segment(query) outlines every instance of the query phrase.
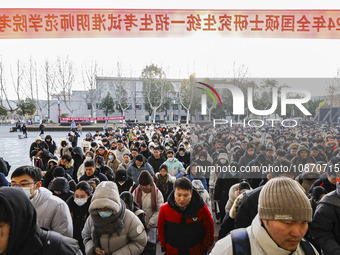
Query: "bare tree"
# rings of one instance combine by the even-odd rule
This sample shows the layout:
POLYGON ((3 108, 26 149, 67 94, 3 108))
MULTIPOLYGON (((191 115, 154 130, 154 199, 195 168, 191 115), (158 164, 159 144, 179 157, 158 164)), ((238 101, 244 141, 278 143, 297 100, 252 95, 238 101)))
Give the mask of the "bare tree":
MULTIPOLYGON (((52 86, 55 82, 55 75, 52 69, 50 61, 47 59, 45 59, 42 69, 42 79, 44 82, 43 90, 45 91, 47 99, 47 101, 44 105, 38 104, 38 106, 40 109, 40 111, 42 111, 42 107, 46 107, 47 105, 48 115, 48 119, 52 118, 51 117, 51 112, 50 114, 51 106, 51 95, 53 92, 52 86)), ((39 90, 37 85, 36 90, 37 103, 38 101, 39 103, 39 90)))
POLYGON ((82 73, 82 77, 85 90, 87 90, 88 91, 87 96, 87 103, 91 105, 91 117, 95 117, 101 100, 101 87, 98 88, 96 84, 96 79, 99 69, 97 63, 98 62, 92 62, 90 66, 83 67, 82 73))
POLYGON ((59 56, 57 59, 57 63, 55 73, 55 79, 53 85, 54 91, 58 99, 59 100, 63 101, 64 104, 71 114, 73 117, 74 109, 74 105, 72 102, 72 89, 74 84, 75 76, 75 70, 73 62, 69 60, 68 56, 64 57, 59 56))
MULTIPOLYGON (((122 72, 121 67, 119 63, 117 63, 117 80, 112 80, 110 83, 110 88, 113 92, 114 97, 116 104, 117 110, 121 112, 122 116, 125 116, 125 112, 130 108, 131 104, 131 103, 128 102, 130 96, 128 92, 132 90, 126 90, 125 88, 129 86, 130 88, 130 85, 128 81, 122 77, 122 72)), ((131 94, 133 94, 133 93, 129 93, 131 94)))
POLYGON ((24 67, 20 60, 18 59, 16 62, 16 72, 13 76, 12 67, 11 70, 12 82, 13 86, 17 99, 17 104, 19 104, 22 99, 21 92, 23 92, 24 91, 22 82, 21 82, 24 75, 24 67))
POLYGON ((183 81, 180 86, 178 96, 179 101, 182 106, 186 111, 187 113, 186 120, 186 124, 189 124, 190 118, 190 113, 194 100, 195 95, 194 93, 195 89, 194 91, 195 85, 194 87, 195 80, 195 76, 193 73, 189 78, 188 80, 183 80, 183 81))

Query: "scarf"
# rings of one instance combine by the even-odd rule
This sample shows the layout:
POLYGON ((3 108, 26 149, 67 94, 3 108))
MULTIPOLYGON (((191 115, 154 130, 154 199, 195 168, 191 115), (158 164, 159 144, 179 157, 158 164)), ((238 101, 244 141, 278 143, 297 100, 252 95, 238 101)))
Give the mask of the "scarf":
POLYGON ((97 212, 98 211, 95 211, 91 213, 91 217, 93 220, 94 224, 93 241, 96 247, 101 247, 100 240, 101 235, 105 234, 109 234, 110 235, 117 232, 118 236, 120 233, 124 226, 125 210, 125 205, 124 201, 121 200, 121 206, 120 211, 116 214, 112 214, 110 217, 106 218, 101 218, 97 212))
POLYGON ((167 194, 169 190, 169 186, 167 185, 168 181, 168 174, 167 174, 164 176, 163 176, 160 174, 159 174, 157 179, 156 180, 157 187, 158 187, 162 190, 163 190, 165 194, 167 194))
MULTIPOLYGON (((153 184, 151 188, 151 203, 152 211, 154 212, 158 211, 157 205, 156 188, 154 184, 153 184)), ((139 186, 138 186, 135 191, 136 193, 136 202, 139 208, 143 209, 145 211, 143 207, 142 206, 142 193, 143 193, 139 186)))

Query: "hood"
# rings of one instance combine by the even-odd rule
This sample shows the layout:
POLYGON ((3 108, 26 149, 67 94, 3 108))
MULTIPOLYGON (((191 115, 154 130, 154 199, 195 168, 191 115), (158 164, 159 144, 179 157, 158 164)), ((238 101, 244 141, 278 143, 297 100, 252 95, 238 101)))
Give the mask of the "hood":
MULTIPOLYGON (((64 166, 60 165, 61 166, 65 168, 65 169, 69 169, 69 168, 73 167, 74 163, 74 161, 72 158, 71 161, 64 166)), ((61 159, 59 159, 58 163, 60 164, 61 163, 61 159)))
MULTIPOLYGON (((116 160, 116 156, 114 151, 113 150, 109 150, 108 153, 109 154, 111 152, 113 154, 113 158, 108 161, 112 161, 116 160)), ((108 155, 108 156, 109 156, 110 155, 108 155)))
POLYGON ((97 187, 93 195, 89 209, 89 213, 93 213, 96 209, 105 208, 107 208, 113 210, 114 214, 115 214, 119 213, 121 206, 121 201, 116 183, 109 181, 102 181, 97 187))
POLYGON ((9 182, 8 181, 3 173, 0 173, 0 187, 4 187, 9 186, 9 182))
POLYGON ((73 153, 74 152, 82 158, 84 158, 84 156, 83 152, 81 148, 77 146, 78 147, 74 147, 73 149, 73 153))
POLYGON ((59 161, 53 158, 52 157, 49 161, 48 159, 48 164, 47 164, 48 166, 50 162, 53 162, 57 165, 58 162, 59 161))
POLYGON ((59 191, 65 194, 69 193, 70 189, 69 184, 66 178, 62 177, 58 177, 53 180, 52 181, 49 186, 49 190, 53 192, 54 191, 59 191))
POLYGON ((300 144, 296 143, 291 143, 293 144, 290 144, 287 150, 290 151, 291 148, 294 147, 295 147, 299 148, 300 144))
POLYGON ((201 180, 193 180, 192 183, 193 187, 198 191, 199 191, 199 192, 204 190, 204 187, 201 180))
POLYGON ((148 146, 149 151, 151 147, 155 147, 155 144, 152 142, 150 142, 148 146))
POLYGON ((219 159, 224 159, 228 160, 228 156, 227 153, 219 153, 218 158, 219 159))
POLYGON ((41 137, 39 136, 37 136, 35 140, 35 142, 39 140, 42 141, 43 141, 41 137))
POLYGON ((38 230, 37 225, 37 217, 36 212, 32 204, 27 197, 21 188, 8 187, 4 187, 0 189, 0 202, 4 207, 9 217, 10 225, 11 230, 10 231, 7 251, 6 254, 10 254, 23 255, 39 254, 42 248, 42 244, 39 237, 37 233, 38 230))
POLYGON ((309 157, 310 154, 310 151, 309 150, 306 146, 302 145, 301 144, 298 148, 297 155, 300 156, 300 152, 303 151, 307 151, 309 157))
POLYGON ((50 142, 54 141, 53 140, 51 136, 52 135, 47 135, 45 138, 45 142, 47 142, 46 139, 50 139, 51 141, 50 142))
POLYGON ((199 157, 204 156, 206 159, 207 157, 207 152, 206 151, 202 151, 199 153, 199 157))

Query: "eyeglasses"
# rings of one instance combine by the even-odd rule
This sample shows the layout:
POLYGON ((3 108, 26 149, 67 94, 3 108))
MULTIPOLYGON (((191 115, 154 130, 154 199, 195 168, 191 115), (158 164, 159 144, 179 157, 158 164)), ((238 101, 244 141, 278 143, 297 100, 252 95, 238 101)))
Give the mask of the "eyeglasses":
POLYGON ((33 184, 36 184, 36 182, 32 182, 30 183, 26 183, 14 184, 10 184, 11 187, 28 187, 33 184))

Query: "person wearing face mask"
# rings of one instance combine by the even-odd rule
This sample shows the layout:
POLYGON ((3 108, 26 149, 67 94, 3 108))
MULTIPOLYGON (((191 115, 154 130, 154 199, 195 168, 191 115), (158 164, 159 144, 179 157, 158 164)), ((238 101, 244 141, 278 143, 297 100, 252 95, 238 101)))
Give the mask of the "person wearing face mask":
POLYGON ((190 152, 186 151, 186 149, 185 148, 181 146, 176 154, 175 158, 176 157, 183 165, 185 169, 186 168, 189 166, 190 162, 190 152))
POLYGON ((89 214, 88 210, 89 208, 92 196, 92 188, 87 182, 83 181, 77 184, 75 191, 73 196, 69 198, 66 202, 69 207, 72 219, 73 225, 73 238, 77 240, 80 246, 81 251, 85 254, 85 248, 83 243, 83 239, 81 235, 81 232, 84 227, 87 218, 88 218, 89 214))
POLYGON ((41 181, 42 177, 41 170, 37 168, 30 166, 23 166, 18 168, 12 173, 11 180, 11 187, 18 187, 22 188, 28 198, 29 198, 37 212, 37 220, 41 228, 55 231, 65 236, 72 237, 73 231, 72 221, 71 216, 66 203, 61 199, 53 195, 51 191, 41 186, 41 181))
POLYGON ((79 180, 81 176, 85 173, 85 169, 84 165, 86 161, 93 160, 94 160, 94 153, 91 151, 89 151, 85 153, 85 158, 83 162, 79 167, 77 173, 77 180, 79 180))
POLYGON ((142 223, 134 213, 125 209, 125 203, 120 199, 117 186, 114 182, 110 182, 104 181, 98 185, 93 195, 89 209, 90 216, 87 219, 82 234, 84 242, 86 254, 106 255, 107 254, 141 254, 147 242, 146 233, 142 223))
POLYGON ((96 156, 95 157, 95 161, 96 167, 99 171, 99 172, 103 174, 107 177, 109 181, 113 181, 114 177, 114 174, 112 169, 105 164, 105 161, 103 157, 98 155, 96 156))
POLYGON ((72 154, 70 148, 71 148, 70 144, 65 140, 67 139, 61 139, 60 146, 58 150, 58 154, 57 152, 59 158, 60 158, 65 155, 69 155, 71 156, 72 154))
POLYGON ((174 153, 171 149, 170 151, 167 151, 167 159, 164 163, 166 166, 167 164, 169 174, 176 177, 176 179, 182 177, 185 173, 185 169, 183 166, 183 165, 178 159, 174 158, 174 153))
POLYGON ((148 243, 146 248, 144 251, 145 254, 156 254, 156 234, 157 222, 160 209, 164 201, 162 193, 158 189, 155 184, 152 177, 148 171, 144 170, 141 173, 138 179, 139 185, 134 191, 133 194, 134 201, 140 209, 142 209, 146 214, 145 223, 146 221, 146 231, 148 235, 148 243))
POLYGON ((119 169, 116 174, 114 181, 117 185, 119 193, 120 194, 123 192, 127 191, 131 193, 132 193, 137 186, 137 185, 127 174, 126 170, 122 169, 119 169))
POLYGON ((107 166, 111 168, 113 170, 114 176, 117 172, 118 166, 119 166, 121 162, 117 159, 116 158, 114 151, 111 151, 111 149, 108 153, 107 162, 107 166))

